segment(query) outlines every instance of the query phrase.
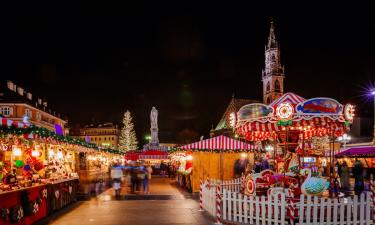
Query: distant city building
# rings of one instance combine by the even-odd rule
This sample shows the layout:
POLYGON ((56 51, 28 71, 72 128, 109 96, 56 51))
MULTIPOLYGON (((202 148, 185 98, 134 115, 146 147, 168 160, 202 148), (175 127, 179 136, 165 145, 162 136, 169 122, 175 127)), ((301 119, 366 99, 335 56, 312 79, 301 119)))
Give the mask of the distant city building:
POLYGON ((94 143, 103 148, 105 148, 118 149, 119 141, 120 130, 117 125, 115 125, 112 123, 106 123, 102 124, 93 124, 87 125, 81 128, 76 128, 71 130, 71 135, 77 137, 90 143, 94 143))
POLYGON ((17 85, 11 81, 5 82, 0 82, 0 114, 4 117, 8 118, 14 121, 22 122, 27 115, 30 123, 36 126, 43 127, 53 131, 57 130, 58 133, 66 134, 70 133, 67 127, 67 121, 61 118, 60 114, 58 114, 50 109, 45 99, 38 98, 34 101, 32 93, 17 85))

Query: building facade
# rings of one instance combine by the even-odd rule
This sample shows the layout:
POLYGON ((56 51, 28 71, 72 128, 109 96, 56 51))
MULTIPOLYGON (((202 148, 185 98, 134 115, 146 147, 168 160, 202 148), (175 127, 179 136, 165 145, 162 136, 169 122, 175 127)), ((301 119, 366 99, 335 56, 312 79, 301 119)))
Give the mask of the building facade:
POLYGON ((72 130, 72 136, 74 136, 91 143, 94 143, 103 148, 118 149, 119 142, 120 130, 117 125, 115 125, 111 123, 105 123, 103 124, 99 124, 95 125, 93 124, 87 125, 82 128, 77 128, 72 130))
POLYGON ((43 127, 53 131, 60 130, 57 132, 64 134, 68 134, 67 121, 62 119, 60 115, 48 108, 47 101, 40 98, 34 101, 32 93, 27 91, 23 88, 17 85, 11 81, 7 81, 6 83, 0 83, 0 114, 4 117, 8 118, 14 121, 22 122, 27 115, 28 121, 32 124, 36 126, 43 127))
POLYGON ((280 53, 280 49, 275 34, 273 21, 271 21, 270 32, 268 39, 268 42, 265 48, 265 67, 262 72, 263 92, 263 103, 269 104, 284 94, 284 66, 281 65, 280 53))

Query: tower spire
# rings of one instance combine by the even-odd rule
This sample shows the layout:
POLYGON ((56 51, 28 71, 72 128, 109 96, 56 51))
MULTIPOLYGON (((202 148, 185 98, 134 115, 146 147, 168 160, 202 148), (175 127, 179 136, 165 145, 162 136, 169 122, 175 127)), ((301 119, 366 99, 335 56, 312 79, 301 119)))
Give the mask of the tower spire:
POLYGON ((270 31, 268 41, 267 47, 268 49, 272 48, 276 48, 278 47, 277 42, 275 35, 274 28, 274 23, 272 18, 271 17, 270 26, 270 31))

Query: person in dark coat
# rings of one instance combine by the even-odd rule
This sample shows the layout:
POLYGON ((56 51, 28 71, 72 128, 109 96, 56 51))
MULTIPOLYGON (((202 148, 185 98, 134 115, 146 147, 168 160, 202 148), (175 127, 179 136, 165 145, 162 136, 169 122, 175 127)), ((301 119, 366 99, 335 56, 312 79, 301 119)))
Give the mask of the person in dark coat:
POLYGON ((363 166, 361 162, 357 159, 356 160, 354 164, 353 170, 353 174, 355 178, 355 182, 354 189, 356 195, 360 195, 364 189, 364 175, 363 177, 364 171, 363 166))

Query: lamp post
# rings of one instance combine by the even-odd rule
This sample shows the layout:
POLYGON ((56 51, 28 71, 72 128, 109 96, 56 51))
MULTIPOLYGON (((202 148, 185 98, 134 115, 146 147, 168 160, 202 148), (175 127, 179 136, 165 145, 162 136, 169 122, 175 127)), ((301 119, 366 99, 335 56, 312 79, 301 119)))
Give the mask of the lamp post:
POLYGON ((341 135, 343 136, 338 137, 338 141, 342 142, 343 143, 343 147, 345 150, 346 146, 346 143, 350 141, 351 140, 351 136, 350 136, 346 134, 341 135))

